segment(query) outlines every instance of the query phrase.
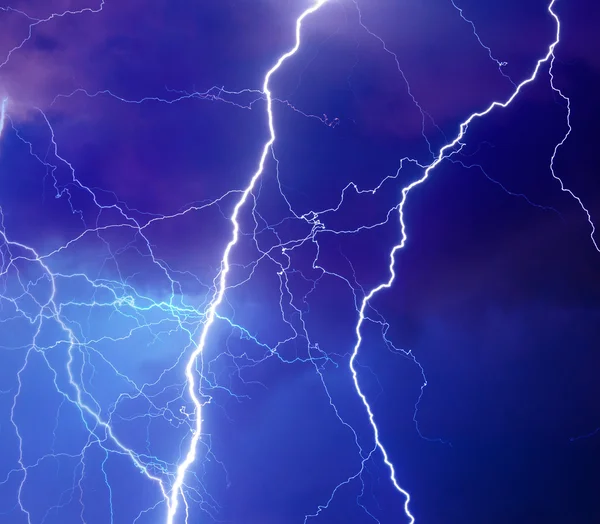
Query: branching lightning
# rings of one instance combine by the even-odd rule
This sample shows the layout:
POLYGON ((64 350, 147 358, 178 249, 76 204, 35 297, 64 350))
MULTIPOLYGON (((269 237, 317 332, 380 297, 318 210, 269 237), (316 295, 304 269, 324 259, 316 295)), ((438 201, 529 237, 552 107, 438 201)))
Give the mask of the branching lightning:
POLYGON ((196 411, 195 416, 196 424, 186 457, 179 465, 177 469, 177 474, 172 490, 167 519, 167 524, 173 524, 178 507, 179 495, 187 470, 196 458, 196 448, 201 435, 201 413, 202 405, 196 394, 196 384, 194 372, 194 366, 199 356, 204 350, 209 330, 215 319, 217 309, 223 300, 227 283, 226 279, 230 269, 230 255, 231 251, 238 241, 239 231, 238 215, 263 172, 269 152, 276 139, 273 117, 273 102, 269 86, 271 77, 277 72, 286 60, 295 54, 300 47, 300 43, 302 23, 304 19, 321 8, 328 0, 318 0, 315 4, 303 12, 296 21, 296 27, 295 44, 293 48, 281 56, 265 76, 262 90, 266 98, 269 130, 269 139, 264 146, 257 169, 235 206, 231 219, 233 230, 232 238, 226 247, 222 259, 222 263, 216 291, 208 308, 206 320, 202 329, 198 346, 192 354, 186 367, 186 375, 188 386, 188 392, 194 403, 196 411))
MULTIPOLYGON (((106 464, 112 456, 126 457, 157 491, 156 500, 138 513, 135 524, 148 517, 172 524, 190 521, 190 507, 196 506, 215 519, 219 504, 204 487, 199 456, 200 447, 229 473, 212 452, 211 436, 204 432, 205 407, 212 401, 212 391, 221 390, 236 400, 246 397, 220 383, 211 366, 224 354, 238 373, 274 357, 285 363, 301 362, 313 364, 335 417, 350 434, 360 458, 354 473, 334 486, 328 499, 303 518, 305 523, 320 516, 343 488, 356 481, 363 486, 356 502, 370 519, 380 522, 363 502, 365 465, 380 454, 394 489, 403 499, 403 514, 397 518, 413 524, 417 520, 410 507, 409 479, 400 480, 360 377, 358 356, 363 347, 365 322, 378 324, 387 347, 415 363, 423 380, 413 417, 418 434, 425 438, 418 427, 418 407, 428 380, 413 351, 397 349, 387 337, 389 323, 371 304, 382 291, 392 288, 396 278, 396 258, 408 240, 404 207, 412 190, 423 184, 445 159, 467 168, 476 167, 509 194, 515 194, 488 176, 480 165, 468 165, 456 159, 464 146, 469 126, 497 109, 507 108, 547 65, 551 88, 566 106, 567 131, 553 149, 549 167, 550 174, 586 214, 594 247, 600 252, 591 213, 556 173, 555 159, 571 133, 571 101, 557 86, 554 74, 555 50, 560 42, 561 23, 551 0, 546 10, 556 25, 555 37, 528 77, 517 84, 504 71, 506 63, 497 58, 455 0, 449 0, 498 69, 514 88, 510 96, 466 117, 459 125, 456 135, 436 151, 426 133, 426 121, 439 128, 414 94, 397 56, 383 39, 367 26, 357 0, 352 0, 360 27, 392 57, 409 96, 422 117, 421 133, 431 155, 427 163, 410 158, 401 158, 399 170, 368 190, 350 182, 342 191, 336 206, 300 214, 294 210, 282 187, 275 148, 277 137, 273 108, 280 107, 333 128, 341 121, 309 113, 272 93, 272 79, 300 49, 303 27, 329 0, 314 0, 295 20, 294 46, 279 57, 264 76, 261 89, 230 90, 214 86, 204 91, 169 91, 169 95, 130 99, 106 90, 79 89, 55 96, 50 106, 74 97, 106 97, 123 104, 173 104, 192 99, 255 110, 264 103, 268 132, 255 170, 244 188, 230 190, 216 199, 190 204, 171 214, 153 214, 130 208, 113 193, 89 187, 78 178, 75 167, 62 152, 50 117, 42 108, 33 108, 47 133, 47 147, 43 154, 11 114, 12 99, 3 96, 0 107, 0 138, 10 133, 44 171, 56 198, 67 200, 70 211, 80 222, 79 232, 58 246, 45 251, 14 239, 6 231, 4 216, 0 208, 0 300, 6 308, 0 324, 21 318, 33 334, 30 345, 8 349, 22 351, 25 356, 18 370, 15 386, 0 393, 11 394, 10 422, 18 444, 17 466, 0 479, 0 487, 16 480, 16 505, 28 524, 33 524, 32 511, 23 500, 29 474, 48 460, 76 461, 72 489, 45 513, 59 510, 78 497, 82 523, 87 519, 83 485, 87 466, 86 457, 97 450, 104 456, 100 467, 107 492, 110 524, 116 523, 113 490, 106 464), (158 256, 148 232, 159 224, 189 216, 230 203, 233 208, 227 218, 231 236, 222 253, 218 272, 210 284, 192 276, 205 295, 196 305, 186 300, 180 280, 191 275, 178 272, 158 256), (18 419, 27 372, 35 360, 46 366, 62 405, 73 407, 87 435, 79 453, 52 449, 34 460, 28 460, 18 419), (354 280, 327 268, 320 260, 321 235, 351 235, 384 225, 397 216, 401 236, 389 253, 388 278, 367 291, 358 283, 350 260, 354 280), (356 311, 355 344, 344 356, 326 351, 311 339, 299 301, 305 303, 321 278, 339 279, 351 291, 356 311), (265 260, 277 266, 281 320, 291 334, 273 346, 261 340, 224 311, 228 292, 251 280, 258 265, 265 260), (183 333, 184 342, 175 363, 153 381, 145 382, 125 372, 99 349, 104 344, 133 340, 142 331, 154 340, 183 333), (402 188, 400 199, 379 222, 341 229, 329 227, 326 219, 343 207, 347 193, 375 195, 387 181, 397 178, 405 164, 418 168, 421 176, 402 188), (347 366, 373 441, 366 447, 329 392, 323 366, 341 362, 347 366), (274 161, 279 189, 292 217, 306 229, 291 238, 284 238, 258 211, 260 188, 270 158, 274 161), (93 277, 84 272, 55 270, 54 260, 89 238, 95 238, 106 248, 106 264, 114 262, 119 278, 93 277), (117 257, 125 249, 132 249, 168 282, 170 298, 160 301, 136 289, 121 272, 117 257), (152 452, 150 426, 156 419, 184 432, 179 460, 172 463, 152 452), (210 337, 218 320, 263 351, 258 357, 230 350, 216 353, 210 350, 210 337), (312 287, 301 299, 293 295, 290 284, 293 251, 308 244, 315 248, 311 267, 319 277, 310 278, 297 271, 312 287), (92 312, 108 310, 127 326, 112 333, 94 334, 85 322, 71 318, 72 307, 88 312, 87 324, 92 324, 92 312), (122 389, 105 406, 91 384, 99 366, 107 368, 122 389), (146 449, 136 450, 116 425, 128 417, 147 422, 146 449), (249 235, 259 256, 244 267, 245 277, 233 280, 234 248, 249 235), (298 339, 305 345, 308 356, 285 357, 281 348, 298 339), (132 235, 123 248, 115 251, 105 236, 115 232, 132 235), (147 413, 120 415, 119 407, 135 401, 142 402, 147 413), (252 205, 252 233, 245 232, 240 214, 252 205), (258 239, 267 230, 276 240, 266 247, 258 239), (90 219, 80 201, 84 197, 95 211, 90 219), (54 327, 60 333, 49 343, 46 331, 54 327), (84 299, 68 286, 87 290, 84 299), (185 410, 188 399, 194 411, 185 410)), ((97 8, 72 9, 37 19, 13 8, 1 8, 28 19, 28 34, 0 60, 0 70, 31 40, 35 26, 69 15, 99 14, 105 5, 103 0, 97 8)), ((538 208, 551 209, 531 202, 526 195, 516 194, 538 208)), ((53 431, 55 441, 59 425, 59 414, 53 431)))

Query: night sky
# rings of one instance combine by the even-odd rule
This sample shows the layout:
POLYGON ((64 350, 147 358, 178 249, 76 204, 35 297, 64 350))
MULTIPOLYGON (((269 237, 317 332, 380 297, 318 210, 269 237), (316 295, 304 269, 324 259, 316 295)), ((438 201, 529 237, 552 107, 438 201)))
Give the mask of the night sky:
POLYGON ((592 225, 600 216, 600 181, 597 165, 600 107, 600 4, 575 0, 555 0, 550 7, 560 20, 560 41, 550 53, 558 31, 547 0, 326 0, 302 21, 300 47, 270 77, 271 106, 263 89, 265 74, 294 46, 296 21, 314 0, 128 0, 14 0, 0 9, 0 524, 313 524, 421 523, 425 524, 600 523, 600 236, 592 225), (510 99, 520 85, 516 98, 461 128, 470 115, 510 99), (259 172, 260 157, 269 138, 269 106, 276 137, 259 172), (373 290, 390 281, 390 251, 395 252, 393 283, 373 295, 373 290), (180 466, 192 448, 197 454, 183 476, 180 466), (183 479, 180 496, 170 492, 183 479))

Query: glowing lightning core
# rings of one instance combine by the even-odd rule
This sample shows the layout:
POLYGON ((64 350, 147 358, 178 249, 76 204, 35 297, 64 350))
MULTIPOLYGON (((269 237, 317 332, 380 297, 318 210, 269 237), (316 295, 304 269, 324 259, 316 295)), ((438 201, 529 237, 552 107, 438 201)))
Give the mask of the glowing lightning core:
POLYGON ((276 138, 272 110, 273 101, 269 86, 269 82, 272 76, 282 65, 286 60, 297 52, 300 46, 300 36, 302 23, 305 18, 318 10, 325 4, 328 0, 318 0, 315 4, 307 9, 297 18, 295 28, 295 44, 293 48, 281 56, 270 70, 266 73, 263 84, 263 91, 266 99, 269 131, 269 140, 264 144, 258 167, 234 208, 231 218, 233 229, 232 238, 224 250, 218 284, 212 299, 208 307, 206 319, 202 329, 198 345, 190 357, 185 370, 188 386, 188 391, 195 407, 195 426, 185 459, 179 464, 175 481, 173 485, 168 509, 167 524, 173 524, 179 501, 179 492, 183 498, 182 486, 187 469, 195 462, 197 445, 200 438, 202 422, 201 415, 202 405, 196 394, 196 386, 194 370, 195 363, 204 349, 209 330, 214 322, 217 308, 222 302, 226 287, 226 280, 230 267, 229 258, 232 248, 237 244, 239 231, 238 215, 259 178, 263 172, 267 156, 276 138))
MULTIPOLYGON (((404 248, 407 238, 403 209, 408 195, 411 190, 425 181, 433 170, 445 159, 452 155, 453 149, 460 144, 471 122, 488 114, 496 107, 505 108, 511 104, 525 86, 534 81, 542 65, 550 60, 551 68, 554 61, 554 50, 560 41, 560 21, 553 9, 556 0, 551 0, 547 10, 556 22, 555 39, 550 45, 545 56, 538 60, 532 74, 518 85, 509 98, 504 102, 493 101, 485 110, 471 114, 467 119, 460 124, 457 136, 441 148, 436 158, 425 170, 422 177, 405 187, 402 191, 402 197, 399 207, 399 215, 401 227, 401 241, 391 250, 389 268, 390 276, 387 281, 372 289, 363 299, 359 313, 359 318, 356 328, 357 341, 350 359, 350 365, 355 387, 368 413, 370 422, 373 430, 377 446, 383 454, 384 460, 389 469, 391 481, 397 490, 406 496, 405 510, 411 524, 415 521, 408 508, 410 498, 409 494, 399 486, 396 478, 394 466, 389 459, 388 454, 379 438, 379 431, 374 419, 374 415, 365 395, 360 388, 357 372, 354 364, 362 341, 361 328, 365 320, 365 310, 372 298, 380 291, 391 287, 396 277, 394 268, 396 252, 404 248)), ((565 142, 571 130, 570 122, 568 125, 568 131, 555 148, 551 160, 551 173, 560 183, 562 190, 569 193, 579 204, 586 214, 592 229, 591 235, 594 246, 598 249, 594 236, 595 228, 589 212, 582 203, 581 199, 565 187, 562 181, 554 172, 553 165, 557 151, 565 142)), ((567 101, 568 117, 570 116, 570 106, 568 98, 555 87, 551 69, 550 68, 551 85, 552 89, 559 93, 561 97, 567 101)))
POLYGON ((8 99, 6 96, 2 101, 0 107, 0 136, 1 138, 2 134, 5 124, 6 118, 6 108, 8 103, 8 99))

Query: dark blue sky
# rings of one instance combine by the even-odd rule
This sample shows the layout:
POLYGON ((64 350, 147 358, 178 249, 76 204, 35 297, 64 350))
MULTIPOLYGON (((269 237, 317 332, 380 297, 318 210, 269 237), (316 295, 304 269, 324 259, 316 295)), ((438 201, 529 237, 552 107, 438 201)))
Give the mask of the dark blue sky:
MULTIPOLYGON (((232 234, 231 213, 256 169, 269 132, 262 79, 279 57, 293 46, 295 20, 310 4, 302 0, 127 2, 15 1, 0 10, 0 95, 6 102, 0 141, 1 210, 0 285, 0 524, 167 524, 167 499, 191 442, 196 417, 184 370, 206 326, 224 250, 232 234)), ((547 53, 557 31, 546 0, 373 0, 330 0, 303 23, 301 48, 275 73, 270 84, 277 137, 260 178, 239 214, 240 236, 230 255, 225 294, 194 370, 203 430, 195 462, 188 468, 175 522, 253 524, 410 522, 380 450, 375 450, 374 432, 353 381, 350 366, 361 302, 368 292, 389 279, 389 252, 402 240, 398 209, 404 187, 419 179, 470 114, 507 99, 547 53)), ((583 205, 593 220, 600 215, 600 186, 596 165, 600 83, 599 6, 558 0, 552 5, 562 24, 550 80, 549 59, 509 106, 472 122, 461 141, 408 197, 402 209, 408 239, 395 258, 396 279, 369 302, 354 368, 400 487, 410 493, 410 513, 422 524, 600 523, 600 429, 599 380, 600 260, 583 205)))

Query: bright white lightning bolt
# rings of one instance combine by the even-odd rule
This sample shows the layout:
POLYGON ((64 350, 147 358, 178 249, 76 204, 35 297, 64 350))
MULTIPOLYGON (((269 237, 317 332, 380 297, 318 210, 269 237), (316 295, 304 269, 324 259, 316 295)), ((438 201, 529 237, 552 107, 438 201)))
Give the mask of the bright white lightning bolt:
POLYGON ((0 106, 0 136, 1 138, 2 134, 5 124, 6 120, 6 110, 8 103, 8 97, 4 97, 0 106))
POLYGON ((226 287, 226 281, 230 268, 229 258, 231 251, 238 241, 239 229, 238 216, 240 211, 264 170, 265 163, 270 150, 275 141, 276 137, 272 111, 273 101, 269 85, 270 79, 279 69, 285 61, 296 53, 300 47, 300 43, 302 23, 305 18, 320 9, 329 0, 318 0, 315 4, 308 8, 297 18, 295 26, 295 44, 292 49, 280 56, 273 67, 266 73, 263 83, 263 92, 266 98, 269 133, 269 139, 264 145, 257 169, 235 206, 230 220, 233 227, 232 237, 223 254, 217 288, 208 308, 204 325, 202 329, 198 345, 191 355, 187 363, 185 372, 188 386, 188 392, 195 406, 195 426, 185 459, 178 465, 176 478, 173 484, 168 510, 167 523, 173 524, 177 512, 180 492, 182 497, 185 497, 182 490, 185 475, 189 467, 195 462, 197 445, 201 435, 202 423, 202 405, 196 393, 196 383, 194 369, 196 362, 205 348, 207 336, 216 316, 216 311, 223 299, 226 287))
MULTIPOLYGON (((399 215, 401 227, 401 241, 393 247, 390 256, 389 272, 390 276, 387 281, 374 288, 363 298, 359 313, 359 319, 355 329, 357 341, 350 359, 350 367, 356 390, 366 408, 374 434, 376 443, 382 454, 390 473, 390 478, 395 488, 405 496, 405 502, 404 509, 412 524, 415 520, 408 507, 410 500, 410 494, 400 487, 396 478, 395 469, 380 438, 379 430, 375 421, 373 412, 359 384, 355 363, 362 340, 361 328, 365 320, 365 310, 369 303, 377 293, 392 286, 396 275, 394 267, 396 253, 405 246, 407 238, 403 209, 409 193, 412 189, 426 181, 432 171, 446 158, 452 154, 453 148, 459 145, 466 133, 469 125, 475 120, 487 115, 496 107, 507 108, 526 85, 534 81, 542 65, 550 60, 551 68, 554 61, 554 50, 560 41, 560 19, 552 9, 556 0, 552 0, 548 7, 549 14, 553 17, 556 23, 555 39, 550 45, 545 56, 538 60, 532 74, 518 85, 509 98, 503 102, 494 101, 483 111, 473 113, 464 121, 460 124, 457 136, 442 147, 434 161, 425 169, 422 177, 403 188, 401 201, 399 207, 399 215)), ((562 180, 554 173, 553 165, 557 150, 564 144, 571 130, 569 122, 568 131, 555 148, 551 160, 551 170, 553 177, 559 180, 562 190, 568 192, 580 205, 585 212, 592 229, 591 235, 594 246, 598 249, 594 236, 595 228, 589 212, 584 206, 580 198, 564 187, 562 180)), ((554 86, 552 72, 550 67, 551 85, 568 104, 568 118, 570 115, 570 105, 568 99, 554 86)))

